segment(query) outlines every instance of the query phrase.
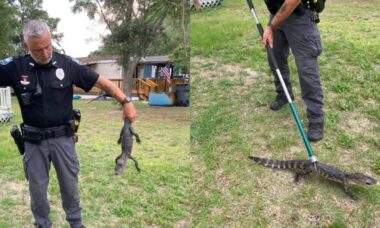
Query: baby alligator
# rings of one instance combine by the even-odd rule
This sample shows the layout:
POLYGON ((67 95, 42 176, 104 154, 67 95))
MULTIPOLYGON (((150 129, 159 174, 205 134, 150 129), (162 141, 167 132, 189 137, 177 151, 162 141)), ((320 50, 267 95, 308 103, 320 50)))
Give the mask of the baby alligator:
POLYGON ((249 156, 250 159, 259 164, 268 167, 278 169, 297 169, 294 182, 299 182, 299 177, 307 175, 311 173, 316 173, 322 176, 327 179, 343 184, 343 188, 345 193, 355 200, 359 199, 352 193, 348 190, 348 186, 354 184, 373 185, 378 182, 374 179, 361 173, 347 173, 340 170, 334 167, 325 164, 319 163, 313 163, 309 160, 287 160, 283 161, 279 160, 273 160, 251 156, 249 156))
POLYGON ((133 136, 135 136, 137 144, 141 142, 139 135, 135 132, 130 123, 128 120, 124 120, 124 125, 120 133, 120 137, 117 143, 122 145, 121 146, 122 152, 115 160, 116 164, 115 169, 115 174, 118 175, 123 171, 124 166, 125 166, 128 159, 130 159, 134 161, 135 167, 139 173, 141 171, 138 164, 137 160, 135 160, 132 156, 133 136))

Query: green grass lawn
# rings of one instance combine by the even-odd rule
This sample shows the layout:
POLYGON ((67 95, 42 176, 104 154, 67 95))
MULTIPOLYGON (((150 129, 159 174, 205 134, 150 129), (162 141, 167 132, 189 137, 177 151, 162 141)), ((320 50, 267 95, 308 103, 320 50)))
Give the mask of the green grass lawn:
MULTIPOLYGON (((277 171, 255 165, 247 159, 248 155, 279 159, 308 159, 307 154, 290 110, 286 107, 277 112, 270 111, 269 104, 275 97, 273 80, 267 63, 265 49, 261 46, 258 32, 245 0, 226 0, 223 7, 196 12, 191 15, 190 34, 192 83, 191 88, 191 150, 194 174, 192 210, 193 225, 201 227, 309 227, 380 227, 380 184, 374 186, 353 186, 352 191, 361 199, 357 202, 353 201, 342 191, 341 186, 319 177, 304 178, 299 184, 293 184, 293 173, 286 171, 277 171)), ((343 170, 363 172, 379 180, 380 174, 380 74, 380 24, 378 8, 380 0, 356 1, 331 0, 326 2, 326 9, 320 16, 319 28, 324 49, 319 61, 325 100, 325 135, 324 140, 311 144, 320 162, 330 164, 343 170)), ((295 94, 295 103, 305 128, 307 123, 304 105, 301 98, 299 84, 293 57, 289 58, 295 94)), ((262 24, 266 24, 269 17, 263 1, 255 0, 254 4, 262 24)))
MULTIPOLYGON (((138 174, 131 162, 120 176, 114 176, 114 159, 120 152, 120 146, 116 144, 122 124, 120 107, 112 102, 95 102, 75 101, 74 106, 81 109, 82 115, 77 151, 81 167, 79 184, 84 222, 87 227, 380 227, 380 184, 374 186, 355 186, 350 189, 361 199, 357 202, 353 201, 342 191, 341 186, 319 177, 304 178, 299 184, 293 184, 293 174, 287 171, 273 170, 255 165, 248 160, 248 155, 279 159, 307 159, 307 154, 289 109, 285 108, 277 112, 270 111, 268 105, 275 97, 273 82, 267 63, 265 50, 260 44, 257 30, 245 0, 225 0, 223 7, 192 13, 190 29, 191 49, 191 109, 176 107, 169 108, 152 107, 140 102, 136 103, 139 117, 134 127, 143 140, 141 145, 135 144, 133 154, 140 164, 142 172, 138 174)), ((380 174, 380 70, 380 23, 378 10, 379 0, 358 1, 328 0, 319 25, 324 49, 320 59, 321 75, 325 98, 325 138, 312 146, 319 160, 344 170, 363 172, 379 180, 380 174)), ((8 133, 12 124, 21 122, 18 106, 13 99, 15 115, 11 123, 0 124, 0 228, 17 227, 32 227, 33 220, 29 207, 29 196, 20 156, 8 133)), ((67 227, 61 205, 58 183, 52 167, 49 191, 49 199, 51 203, 51 217, 56 227, 67 227)), ((292 79, 296 99, 295 103, 302 120, 306 127, 305 107, 301 98, 293 58, 290 56, 292 79)), ((268 14, 263 1, 254 0, 262 24, 267 24, 268 14)))
MULTIPOLYGON (((79 179, 79 184, 84 224, 88 227, 161 227, 186 226, 190 220, 190 184, 192 183, 189 148, 189 121, 188 108, 176 107, 151 107, 140 102, 136 103, 139 118, 133 126, 142 139, 142 144, 134 144, 133 154, 140 164, 142 171, 138 173, 130 160, 123 173, 119 176, 114 175, 115 158, 121 153, 120 146, 116 144, 122 125, 120 106, 111 101, 97 101, 89 104, 85 101, 75 101, 74 106, 82 111, 82 122, 79 129, 79 141, 76 148, 81 168, 79 179)), ((18 106, 13 99, 15 116, 10 123, 0 124, 0 227, 32 227, 33 220, 29 205, 28 185, 24 177, 21 158, 9 134, 12 123, 20 123, 21 119, 18 106)), ((51 203, 51 217, 55 227, 68 227, 61 205, 59 189, 54 169, 52 166, 49 190, 49 199, 51 203)))

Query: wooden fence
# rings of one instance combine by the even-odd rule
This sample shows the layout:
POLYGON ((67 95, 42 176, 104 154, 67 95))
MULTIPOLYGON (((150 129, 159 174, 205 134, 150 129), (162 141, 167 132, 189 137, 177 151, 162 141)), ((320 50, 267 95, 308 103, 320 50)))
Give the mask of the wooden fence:
MULTIPOLYGON (((132 92, 131 90, 132 96, 135 96, 141 98, 139 99, 147 100, 150 92, 161 92, 171 90, 169 89, 173 87, 173 85, 178 84, 184 83, 184 79, 172 79, 170 83, 168 83, 163 79, 155 79, 137 78, 133 78, 132 81, 132 92)), ((110 79, 115 85, 123 91, 124 91, 124 80, 122 79, 110 79)), ((88 93, 97 94, 98 94, 102 92, 101 90, 95 87, 88 93)), ((75 87, 74 88, 74 93, 84 93, 84 91, 79 88, 75 87)))

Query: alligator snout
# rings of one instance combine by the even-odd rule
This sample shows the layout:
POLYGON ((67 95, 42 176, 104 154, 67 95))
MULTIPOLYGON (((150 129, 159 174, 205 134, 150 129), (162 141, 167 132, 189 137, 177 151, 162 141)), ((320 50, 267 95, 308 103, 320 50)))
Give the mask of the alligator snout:
POLYGON ((378 182, 374 179, 370 179, 366 181, 368 182, 365 184, 370 185, 374 185, 378 182))

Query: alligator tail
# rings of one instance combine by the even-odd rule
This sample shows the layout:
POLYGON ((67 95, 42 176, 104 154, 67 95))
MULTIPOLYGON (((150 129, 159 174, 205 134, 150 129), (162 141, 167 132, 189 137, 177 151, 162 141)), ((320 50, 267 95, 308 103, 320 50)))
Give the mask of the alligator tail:
POLYGON ((262 165, 266 167, 277 169, 303 169, 307 166, 310 161, 306 160, 275 160, 262 158, 253 156, 249 156, 249 158, 258 164, 262 165))
POLYGON ((123 153, 119 155, 115 160, 116 165, 115 168, 115 175, 119 175, 123 170, 127 160, 128 156, 127 154, 123 153))

